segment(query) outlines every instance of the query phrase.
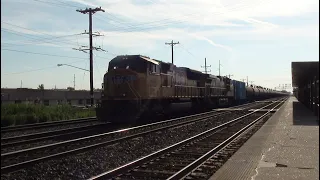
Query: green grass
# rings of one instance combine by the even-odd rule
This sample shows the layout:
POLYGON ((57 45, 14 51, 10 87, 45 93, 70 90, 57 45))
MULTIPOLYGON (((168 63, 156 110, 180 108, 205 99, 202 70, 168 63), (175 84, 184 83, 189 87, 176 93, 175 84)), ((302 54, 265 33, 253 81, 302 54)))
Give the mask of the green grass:
POLYGON ((43 122, 63 120, 80 118, 91 117, 96 116, 94 108, 86 109, 76 108, 69 105, 61 105, 49 106, 30 104, 8 104, 6 105, 1 105, 1 127, 29 124, 43 122))

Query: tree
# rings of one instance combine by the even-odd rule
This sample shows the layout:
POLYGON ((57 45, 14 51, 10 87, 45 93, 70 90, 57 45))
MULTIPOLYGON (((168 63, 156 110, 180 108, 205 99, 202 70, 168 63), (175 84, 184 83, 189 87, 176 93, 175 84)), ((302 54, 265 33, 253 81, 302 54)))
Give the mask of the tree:
POLYGON ((67 90, 71 91, 76 90, 72 87, 67 87, 67 90))
POLYGON ((38 87, 39 90, 44 90, 44 84, 40 84, 38 87))

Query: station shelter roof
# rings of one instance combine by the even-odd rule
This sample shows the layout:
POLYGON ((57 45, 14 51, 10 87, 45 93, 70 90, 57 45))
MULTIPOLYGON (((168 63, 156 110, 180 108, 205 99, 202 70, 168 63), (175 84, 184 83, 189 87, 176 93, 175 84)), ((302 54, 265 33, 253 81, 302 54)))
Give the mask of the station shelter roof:
POLYGON ((292 75, 292 87, 301 87, 307 85, 310 80, 314 80, 312 79, 316 76, 318 79, 319 77, 319 61, 311 61, 307 62, 293 62, 291 63, 292 75))

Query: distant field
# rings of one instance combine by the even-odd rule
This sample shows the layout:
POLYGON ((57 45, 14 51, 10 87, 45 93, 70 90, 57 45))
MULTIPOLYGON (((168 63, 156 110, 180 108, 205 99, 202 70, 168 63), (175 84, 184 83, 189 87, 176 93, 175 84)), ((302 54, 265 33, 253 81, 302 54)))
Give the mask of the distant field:
POLYGON ((91 117, 95 116, 95 111, 93 108, 87 109, 73 107, 69 105, 63 105, 49 106, 29 104, 9 104, 7 105, 1 105, 1 127, 19 125, 37 123, 41 122, 54 121, 71 119, 80 118, 91 117))

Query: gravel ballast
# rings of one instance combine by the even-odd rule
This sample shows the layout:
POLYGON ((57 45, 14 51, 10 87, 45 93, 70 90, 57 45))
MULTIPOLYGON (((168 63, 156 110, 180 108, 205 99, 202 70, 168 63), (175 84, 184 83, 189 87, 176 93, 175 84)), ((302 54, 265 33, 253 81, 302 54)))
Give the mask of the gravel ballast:
POLYGON ((96 120, 92 120, 92 122, 78 122, 77 124, 76 120, 74 123, 70 124, 55 125, 51 127, 45 127, 37 129, 33 129, 19 130, 10 132, 6 132, 2 133, 1 131, 1 138, 5 138, 18 136, 27 135, 31 134, 44 132, 61 130, 70 128, 74 128, 86 126, 100 124, 102 123, 96 120))
MULTIPOLYGON (((6 153, 34 147, 55 143, 82 137, 109 132, 117 130, 121 128, 129 128, 135 125, 133 124, 106 124, 104 125, 100 125, 104 127, 94 128, 94 129, 87 132, 76 133, 71 135, 68 135, 63 137, 59 137, 41 140, 39 140, 35 142, 7 147, 3 148, 1 148, 1 153, 6 153)), ((187 116, 196 114, 202 112, 192 111, 194 110, 190 110, 186 111, 182 111, 177 113, 177 112, 166 115, 157 114, 157 116, 153 115, 152 118, 155 122, 170 119, 187 116)), ((142 125, 146 123, 141 123, 139 124, 135 124, 138 125, 142 125)))
MULTIPOLYGON (((29 160, 54 154, 66 151, 84 147, 93 144, 110 141, 114 140, 114 139, 123 137, 139 133, 144 132, 150 129, 152 130, 154 129, 163 127, 163 124, 158 124, 158 125, 133 130, 110 134, 93 138, 89 138, 79 141, 75 141, 70 143, 57 146, 53 146, 22 154, 9 157, 2 157, 1 160, 1 166, 5 166, 29 160)), ((222 118, 229 115, 222 115, 221 119, 222 118)), ((245 114, 245 112, 238 112, 241 114, 245 114)))
POLYGON ((90 177, 112 169, 149 154, 178 142, 207 130, 225 122, 240 116, 238 112, 204 121, 190 124, 157 132, 151 133, 142 137, 128 140, 122 142, 111 146, 105 146, 87 151, 83 153, 39 163, 31 167, 4 175, 2 175, 2 179, 78 179, 86 179, 90 177))

